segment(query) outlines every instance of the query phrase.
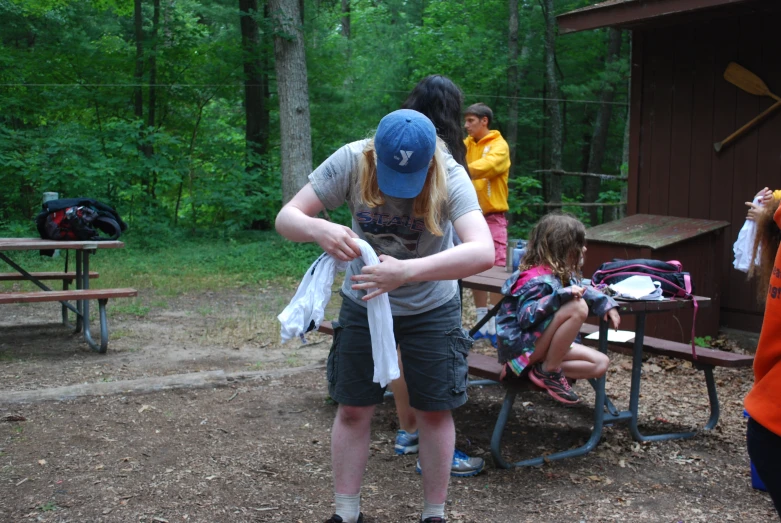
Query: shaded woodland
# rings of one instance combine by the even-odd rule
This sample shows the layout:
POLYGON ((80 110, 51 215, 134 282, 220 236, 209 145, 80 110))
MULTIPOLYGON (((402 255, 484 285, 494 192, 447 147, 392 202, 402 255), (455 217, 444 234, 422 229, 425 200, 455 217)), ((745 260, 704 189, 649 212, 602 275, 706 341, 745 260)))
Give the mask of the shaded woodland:
MULTIPOLYGON (((399 106, 415 83, 428 74, 443 74, 454 80, 464 92, 466 105, 480 101, 494 108, 497 127, 511 145, 513 161, 511 176, 512 232, 520 235, 543 212, 563 205, 591 225, 607 221, 621 212, 625 186, 630 34, 608 29, 558 37, 555 15, 595 3, 584 0, 422 0, 213 0, 0 0, 0 185, 0 228, 10 232, 26 227, 39 208, 42 191, 57 191, 62 196, 89 196, 111 202, 127 217, 135 233, 152 235, 162 228, 231 231, 271 228, 277 210, 305 181, 310 170, 343 144, 370 135, 381 117, 399 106), (596 173, 604 176, 576 176, 562 173, 596 173)), ((346 220, 347 212, 336 211, 331 219, 346 220)))

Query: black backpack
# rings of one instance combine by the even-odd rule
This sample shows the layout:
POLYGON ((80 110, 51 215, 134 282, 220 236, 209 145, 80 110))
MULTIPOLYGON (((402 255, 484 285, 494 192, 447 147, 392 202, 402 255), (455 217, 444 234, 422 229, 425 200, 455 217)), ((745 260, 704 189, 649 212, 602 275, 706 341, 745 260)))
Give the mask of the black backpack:
POLYGON ((42 204, 42 210, 36 218, 36 225, 41 238, 60 241, 106 241, 117 240, 127 228, 127 224, 122 220, 116 210, 109 205, 90 198, 65 198, 48 201, 42 204))
POLYGON ((635 275, 646 275, 660 282, 664 295, 670 297, 690 298, 694 291, 690 273, 683 271, 681 263, 675 260, 667 261, 648 259, 633 259, 631 260, 616 260, 604 263, 595 271, 591 279, 593 285, 616 283, 635 275))

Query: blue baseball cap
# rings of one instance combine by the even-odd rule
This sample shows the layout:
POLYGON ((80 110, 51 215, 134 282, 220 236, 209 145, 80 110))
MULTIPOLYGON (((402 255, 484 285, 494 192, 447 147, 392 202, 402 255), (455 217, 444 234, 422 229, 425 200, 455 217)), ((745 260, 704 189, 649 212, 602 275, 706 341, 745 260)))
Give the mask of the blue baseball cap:
POLYGON ((377 178, 380 190, 388 196, 399 198, 415 198, 421 191, 425 183, 430 163, 436 149, 436 130, 432 122, 422 113, 408 109, 401 109, 386 115, 379 124, 374 139, 376 158, 377 178))

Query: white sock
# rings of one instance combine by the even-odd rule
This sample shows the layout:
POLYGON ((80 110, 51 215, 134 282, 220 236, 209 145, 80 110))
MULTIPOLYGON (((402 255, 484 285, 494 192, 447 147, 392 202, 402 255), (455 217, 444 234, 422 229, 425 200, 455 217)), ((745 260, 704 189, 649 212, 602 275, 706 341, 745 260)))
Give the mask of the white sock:
POLYGON ((487 323, 487 333, 490 335, 496 335, 496 332, 495 317, 494 315, 487 323))
POLYGON ((424 507, 423 512, 421 518, 422 521, 430 517, 439 517, 444 519, 445 513, 445 504, 434 504, 424 501, 424 507))
MULTIPOLYGON (((488 311, 487 307, 476 307, 476 317, 478 322, 485 316, 486 316, 488 311)), ((488 329, 488 323, 485 323, 479 330, 482 334, 486 334, 488 329)))
POLYGON ((335 514, 341 516, 345 523, 356 523, 360 513, 360 494, 351 495, 335 493, 335 514))

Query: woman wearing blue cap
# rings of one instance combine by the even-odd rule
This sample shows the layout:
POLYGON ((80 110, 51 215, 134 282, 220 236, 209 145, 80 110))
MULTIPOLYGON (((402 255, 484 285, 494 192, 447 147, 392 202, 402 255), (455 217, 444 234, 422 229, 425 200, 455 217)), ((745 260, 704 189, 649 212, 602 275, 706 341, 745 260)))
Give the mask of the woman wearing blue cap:
POLYGON ((327 366, 329 393, 339 405, 332 432, 332 461, 336 506, 335 514, 325 523, 354 523, 364 521, 360 511, 360 485, 369 454, 370 425, 375 405, 382 402, 384 390, 373 379, 373 363, 366 302, 383 293, 389 293, 395 339, 399 345, 412 408, 417 409, 424 496, 423 523, 443 522, 455 435, 451 410, 466 403, 467 366, 466 358, 472 342, 461 326, 461 311, 456 280, 491 268, 494 258, 493 244, 469 177, 438 142, 433 123, 418 111, 401 109, 382 118, 374 138, 342 146, 309 176, 309 182, 280 212, 275 223, 278 233, 293 241, 316 241, 329 255, 350 262, 342 289, 343 301, 327 366), (315 217, 321 210, 336 208, 347 202, 354 220, 350 228, 315 217), (366 240, 380 256, 380 264, 364 267, 354 237, 366 240), (452 246, 455 232, 463 243, 452 246))

